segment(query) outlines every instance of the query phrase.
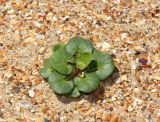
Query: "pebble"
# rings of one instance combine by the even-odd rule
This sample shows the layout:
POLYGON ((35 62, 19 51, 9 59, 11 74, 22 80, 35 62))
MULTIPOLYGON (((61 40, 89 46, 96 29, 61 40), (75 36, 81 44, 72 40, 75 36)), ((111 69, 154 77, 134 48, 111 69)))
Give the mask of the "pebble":
POLYGON ((13 90, 14 93, 19 93, 21 88, 19 87, 15 87, 13 90))
POLYGON ((112 17, 110 16, 108 16, 104 19, 107 21, 112 19, 112 17))
POLYGON ((137 69, 138 65, 134 62, 131 62, 131 65, 132 69, 137 69))
POLYGON ((46 118, 44 118, 44 122, 52 122, 46 118))
POLYGON ((31 111, 33 114, 36 110, 36 108, 34 107, 32 107, 31 111))
POLYGON ((158 90, 156 89, 152 89, 151 92, 154 93, 158 90))
POLYGON ((35 26, 40 28, 42 25, 42 24, 36 21, 34 21, 35 26))
POLYGON ((63 19, 63 21, 65 21, 69 19, 71 17, 69 16, 65 16, 63 19))
POLYGON ((111 99, 113 101, 117 100, 115 99, 117 98, 113 96, 111 99))
POLYGON ((6 120, 2 119, 0 119, 0 122, 8 122, 6 120))
POLYGON ((35 121, 36 122, 44 122, 44 118, 42 117, 38 117, 40 118, 36 118, 35 121))
POLYGON ((4 76, 4 77, 8 79, 12 77, 13 76, 12 73, 8 72, 6 72, 4 76))
POLYGON ((46 20, 51 20, 53 15, 53 13, 51 12, 49 12, 46 17, 46 20))
POLYGON ((136 109, 138 106, 139 105, 140 105, 144 102, 140 99, 139 98, 135 98, 133 102, 133 105, 136 109))
POLYGON ((57 17, 53 16, 52 19, 53 22, 58 20, 57 17))
POLYGON ((135 93, 140 93, 140 89, 138 88, 134 88, 133 91, 135 93))
POLYGON ((128 112, 132 112, 134 110, 133 107, 129 106, 128 108, 128 112))
POLYGON ((146 119, 149 119, 151 115, 149 113, 145 113, 145 115, 144 115, 146 119))
POLYGON ((31 43, 35 41, 35 38, 31 37, 26 38, 24 41, 27 42, 31 42, 31 43))
MULTIPOLYGON (((7 54, 0 57, 0 61, 4 56, 5 62, 0 63, 1 69, 9 73, 8 77, 4 71, 1 75, 6 76, 1 80, 0 78, 0 87, 4 88, 0 97, 8 99, 4 104, 6 108, 0 110, 4 116, 7 115, 15 114, 17 118, 22 118, 22 121, 32 121, 23 119, 28 115, 31 117, 36 116, 41 118, 37 119, 37 122, 49 122, 42 114, 41 107, 52 108, 46 116, 59 121, 59 116, 63 122, 66 116, 69 121, 69 117, 73 117, 72 122, 76 118, 81 119, 78 121, 103 121, 118 122, 118 118, 120 114, 127 120, 131 119, 136 120, 137 116, 145 115, 147 111, 145 118, 152 118, 148 116, 152 115, 153 121, 157 121, 158 112, 160 116, 157 105, 159 105, 159 93, 158 85, 160 78, 160 72, 159 68, 160 60, 158 51, 159 45, 159 33, 157 24, 159 24, 159 15, 157 5, 159 4, 158 0, 153 1, 137 0, 115 0, 111 1, 107 0, 101 0, 106 3, 99 2, 99 0, 88 0, 92 2, 77 1, 75 0, 70 1, 64 0, 50 2, 42 0, 43 2, 36 1, 14 0, 13 2, 5 0, 0 0, 0 11, 0 25, 5 25, 0 30, 0 38, 4 35, 0 42, 0 48, 7 50, 7 54), (109 86, 104 86, 104 94, 98 94, 98 101, 92 102, 90 101, 96 96, 90 95, 83 95, 82 97, 85 101, 77 107, 77 105, 74 101, 64 105, 61 101, 65 100, 70 101, 70 98, 63 97, 58 99, 48 86, 44 89, 47 94, 41 94, 37 95, 37 91, 33 87, 42 79, 39 74, 39 68, 34 68, 32 64, 39 61, 39 67, 42 66, 42 60, 48 56, 48 53, 43 54, 48 46, 61 41, 65 42, 74 35, 84 36, 89 39, 94 35, 93 39, 95 47, 99 45, 99 50, 114 54, 114 60, 120 77, 114 77, 114 75, 109 78, 109 82, 114 84, 109 86), (102 120, 102 115, 106 119, 106 115, 113 110, 110 106, 114 106, 114 110, 118 115, 112 115, 111 120, 102 120), (100 119, 96 120, 95 112, 101 108, 105 109, 99 115, 100 119), (147 108, 141 110, 142 106, 147 106, 152 101, 157 104, 151 104, 151 110, 147 108), (60 113, 67 107, 69 112, 65 112, 61 117, 60 113), (38 102, 41 101, 38 97, 43 97, 48 102, 38 102), (17 106, 12 105, 6 106, 11 103, 16 103, 17 106), (26 111, 28 112, 23 111, 24 108, 32 108, 26 111), (75 114, 69 110, 77 111, 79 113, 75 114), (25 84, 22 88, 17 84, 25 84), (123 91, 114 92, 120 88, 123 91), (20 68, 11 68, 17 65, 20 68), (80 114, 80 112, 84 112, 85 116, 80 114), (33 104, 37 107, 35 111, 33 104), (16 55, 13 60, 12 55, 16 55), (99 100, 99 95, 103 98, 99 100), (95 109, 94 113, 91 107, 95 109), (105 8, 105 12, 101 10, 105 8), (147 68, 150 64, 151 68, 147 68), (24 66, 24 70, 22 70, 22 66, 24 66), (15 72, 16 76, 12 76, 15 72), (31 84, 27 82, 31 80, 31 84), (150 111, 154 111, 151 115, 150 111), (24 117, 19 116, 24 114, 24 117), (121 82, 123 81, 130 81, 128 82, 121 82), (12 90, 14 86, 15 91, 12 90), (150 89, 147 88, 151 85, 150 89), (118 105, 122 103, 122 106, 118 105)), ((47 84, 44 80, 43 83, 37 86, 38 88, 47 84)))
POLYGON ((35 94, 34 90, 29 90, 28 93, 29 91, 29 96, 32 97, 36 96, 35 95, 35 94))
POLYGON ((103 50, 109 49, 111 46, 109 43, 105 42, 101 42, 96 45, 97 48, 101 48, 103 50))
POLYGON ((67 121, 67 117, 65 116, 61 116, 60 118, 60 122, 66 122, 67 121))
POLYGON ((144 58, 140 58, 142 59, 139 59, 139 63, 143 64, 141 65, 146 65, 148 61, 148 60, 144 58))
POLYGON ((122 40, 127 38, 128 37, 128 33, 123 33, 122 32, 121 37, 122 40))
POLYGON ((31 109, 31 107, 32 107, 30 102, 28 101, 22 100, 18 103, 19 107, 27 109, 31 109))
POLYGON ((128 79, 126 75, 122 75, 121 78, 122 81, 127 81, 128 79))
POLYGON ((10 10, 8 10, 7 13, 10 14, 14 13, 14 10, 12 9, 10 10))
POLYGON ((10 96, 11 97, 15 96, 11 93, 10 96))
POLYGON ((5 81, 0 79, 0 84, 4 84, 5 82, 5 81))
POLYGON ((157 117, 159 117, 160 119, 160 109, 157 115, 157 117))
POLYGON ((44 39, 46 37, 42 34, 37 34, 36 37, 36 39, 44 39))
POLYGON ((39 49, 41 50, 37 51, 41 54, 45 51, 45 48, 43 47, 39 49))
POLYGON ((43 117, 40 117, 36 118, 34 122, 52 122, 48 119, 43 117))
POLYGON ((152 79, 156 80, 160 80, 160 72, 152 74, 149 78, 152 79))

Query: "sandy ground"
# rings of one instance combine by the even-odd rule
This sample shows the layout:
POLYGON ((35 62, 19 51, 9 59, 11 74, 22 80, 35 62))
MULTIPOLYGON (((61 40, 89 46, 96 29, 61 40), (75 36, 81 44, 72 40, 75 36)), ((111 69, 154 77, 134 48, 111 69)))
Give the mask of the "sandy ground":
POLYGON ((0 122, 46 122, 50 121, 55 122, 141 122, 160 122, 160 0, 0 0, 0 122), (92 40, 96 48, 107 52, 113 56, 118 70, 108 79, 104 82, 102 87, 91 95, 83 95, 79 98, 75 99, 68 98, 55 95, 47 83, 42 78, 39 74, 39 70, 43 65, 43 60, 51 54, 51 48, 54 43, 66 43, 68 39, 76 35, 92 40))

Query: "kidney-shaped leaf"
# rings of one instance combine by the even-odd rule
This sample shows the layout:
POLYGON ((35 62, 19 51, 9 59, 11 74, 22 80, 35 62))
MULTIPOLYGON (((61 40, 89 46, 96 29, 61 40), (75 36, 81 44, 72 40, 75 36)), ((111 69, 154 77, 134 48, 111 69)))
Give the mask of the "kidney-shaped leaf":
POLYGON ((81 38, 81 37, 76 36, 76 37, 71 38, 67 44, 66 49, 68 50, 66 51, 73 55, 77 52, 84 53, 92 53, 93 49, 93 45, 92 44, 89 40, 81 38))
POLYGON ((83 92, 88 93, 95 91, 99 86, 100 83, 98 75, 95 73, 90 73, 85 76, 87 77, 80 79, 82 78, 75 78, 74 81, 75 85, 77 86, 78 90, 83 92))
POLYGON ((73 90, 74 86, 73 82, 71 81, 66 81, 64 76, 56 72, 54 72, 49 76, 49 80, 48 81, 50 85, 55 92, 55 93, 63 95, 63 94, 67 94, 71 92, 73 90))
POLYGON ((44 65, 43 68, 40 69, 40 73, 42 77, 46 79, 47 78, 48 78, 50 74, 51 74, 54 69, 52 67, 51 62, 51 58, 49 58, 44 61, 44 65))
POLYGON ((93 59, 97 61, 98 66, 98 70, 96 72, 97 75, 99 76, 100 80, 103 80, 112 74, 115 68, 115 67, 112 57, 108 54, 102 52, 96 51, 94 51, 93 55, 93 59))
POLYGON ((74 86, 72 81, 60 80, 62 81, 56 82, 57 83, 53 84, 53 88, 56 93, 59 94, 66 94, 72 91, 72 90, 74 86))
POLYGON ((65 79, 65 76, 62 75, 55 71, 51 73, 48 79, 48 82, 50 85, 61 80, 65 79))
POLYGON ((100 78, 100 80, 104 80, 105 79, 112 74, 115 68, 115 66, 113 62, 112 62, 108 64, 106 64, 98 68, 98 72, 97 70, 96 73, 100 78))
POLYGON ((86 68, 90 63, 92 60, 92 54, 86 53, 81 53, 79 54, 78 55, 76 60, 76 64, 78 68, 82 70, 86 68))
POLYGON ((45 79, 49 77, 49 76, 52 72, 53 71, 49 68, 44 67, 40 69, 40 73, 43 78, 45 79))
POLYGON ((71 93, 70 92, 69 96, 75 98, 80 96, 80 93, 78 89, 77 88, 76 86, 71 93))
POLYGON ((52 48, 53 53, 54 52, 61 48, 65 48, 65 44, 55 44, 52 48))
POLYGON ((74 61, 74 59, 72 55, 67 52, 65 47, 58 49, 52 56, 52 67, 58 72, 64 75, 67 75, 71 73, 73 69, 73 66, 67 63, 70 63, 68 62, 73 63, 74 61))

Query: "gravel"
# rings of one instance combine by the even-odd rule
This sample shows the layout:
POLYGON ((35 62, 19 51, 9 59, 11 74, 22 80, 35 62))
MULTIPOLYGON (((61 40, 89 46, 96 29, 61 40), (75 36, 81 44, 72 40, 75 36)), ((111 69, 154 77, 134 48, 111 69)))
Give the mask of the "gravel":
POLYGON ((110 0, 112 1, 104 0, 53 0, 49 1, 39 0, 12 0, 0 0, 0 86, 0 121, 19 122, 25 121, 30 122, 34 121, 39 122, 47 121, 60 122, 104 122, 108 121, 113 122, 145 122, 147 121, 160 122, 160 106, 158 101, 160 101, 160 49, 160 30, 160 0, 110 0), (68 40, 75 35, 78 35, 91 40, 97 49, 108 53, 112 55, 117 68, 116 72, 102 84, 101 88, 92 94, 82 96, 82 97, 74 99, 58 96, 54 93, 46 82, 42 78, 39 74, 39 70, 43 65, 43 60, 47 58, 51 53, 53 44, 60 43, 67 43, 68 40))

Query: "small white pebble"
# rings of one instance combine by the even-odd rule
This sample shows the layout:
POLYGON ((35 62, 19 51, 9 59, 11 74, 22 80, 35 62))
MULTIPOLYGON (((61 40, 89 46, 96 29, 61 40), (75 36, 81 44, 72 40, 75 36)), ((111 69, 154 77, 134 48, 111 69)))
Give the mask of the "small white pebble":
POLYGON ((53 16, 52 19, 53 23, 55 21, 57 21, 57 17, 55 16, 53 16))
POLYGON ((63 32, 61 30, 57 30, 56 33, 59 34, 63 32))
POLYGON ((133 102, 133 106, 136 107, 139 105, 140 105, 144 102, 140 99, 138 98, 135 98, 133 102))
POLYGON ((10 97, 13 97, 15 95, 11 94, 10 93, 10 97))
POLYGON ((115 3, 120 3, 122 1, 120 0, 114 0, 115 3))
POLYGON ((12 9, 10 10, 8 10, 7 13, 9 14, 14 13, 14 10, 12 9))
POLYGON ((122 75, 121 78, 122 81, 127 81, 128 80, 127 75, 122 75))
POLYGON ((31 109, 31 107, 32 107, 30 102, 28 101, 22 100, 18 103, 19 107, 27 109, 31 109))
POLYGON ((110 16, 108 16, 104 19, 106 19, 106 21, 111 20, 113 18, 110 16))
POLYGON ((133 91, 135 93, 140 93, 140 89, 138 88, 134 88, 133 91))
POLYGON ((132 69, 136 69, 138 67, 136 63, 135 62, 131 62, 131 65, 132 69))
POLYGON ((100 49, 104 50, 108 49, 112 46, 110 44, 104 41, 105 42, 102 42, 98 43, 96 47, 98 48, 102 48, 100 49))
POLYGON ((130 105, 128 108, 128 112, 132 112, 133 110, 133 109, 130 105))
POLYGON ((108 101, 104 100, 103 99, 103 103, 106 103, 108 101))
POLYGON ((34 90, 29 90, 29 95, 30 97, 34 97, 35 95, 35 94, 34 90))
POLYGON ((151 92, 153 93, 157 91, 157 89, 152 89, 151 92))
POLYGON ((128 37, 128 33, 123 33, 122 32, 121 37, 122 40, 127 38, 128 37))
POLYGON ((160 117, 160 109, 157 115, 157 117, 160 117))
POLYGON ((42 24, 36 21, 34 21, 35 26, 37 27, 41 27, 42 24))
POLYGON ((117 98, 113 96, 111 99, 113 101, 117 100, 115 99, 117 98))
POLYGON ((117 52, 117 51, 113 49, 112 52, 114 54, 118 53, 117 52))
POLYGON ((42 79, 42 83, 45 83, 44 79, 43 81, 42 79))
POLYGON ((44 39, 46 37, 42 34, 37 34, 36 37, 36 39, 44 39))
POLYGON ((8 122, 6 120, 2 119, 0 119, 0 122, 8 122))
POLYGON ((8 79, 12 77, 13 76, 12 73, 8 72, 6 72, 4 76, 4 77, 8 79))
POLYGON ((65 20, 71 17, 69 16, 65 16, 63 19, 64 22, 65 20))
POLYGON ((144 0, 139 0, 139 2, 144 2, 144 0))

